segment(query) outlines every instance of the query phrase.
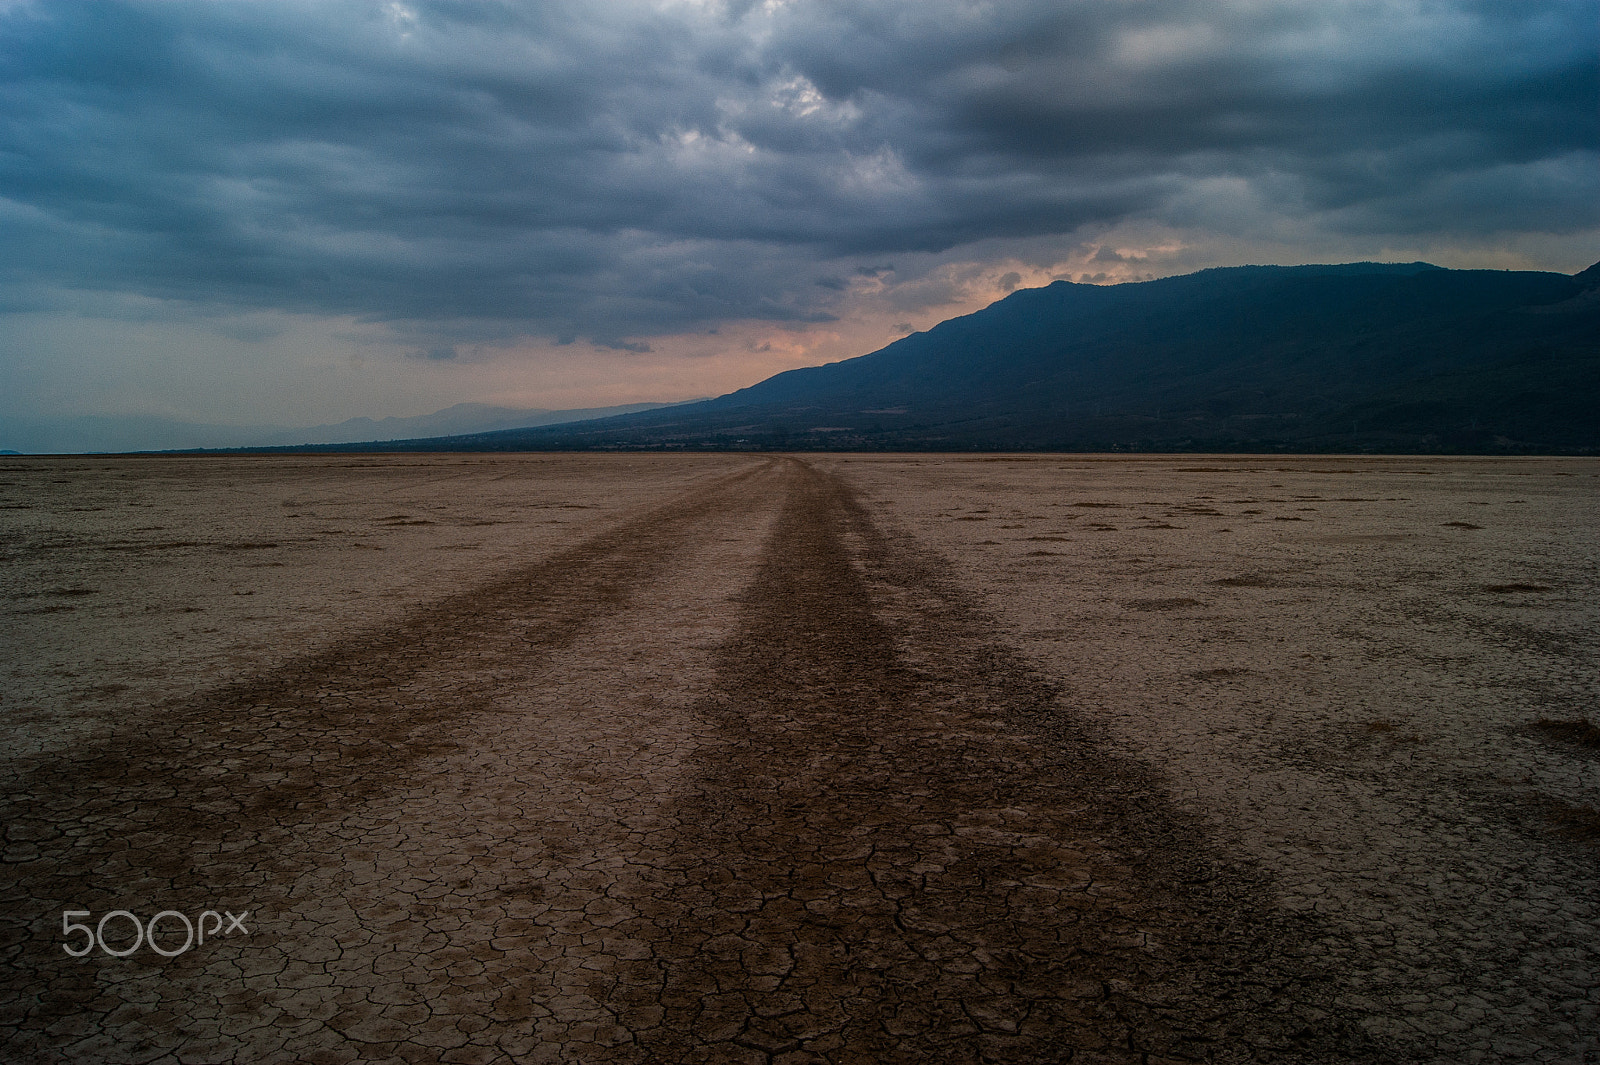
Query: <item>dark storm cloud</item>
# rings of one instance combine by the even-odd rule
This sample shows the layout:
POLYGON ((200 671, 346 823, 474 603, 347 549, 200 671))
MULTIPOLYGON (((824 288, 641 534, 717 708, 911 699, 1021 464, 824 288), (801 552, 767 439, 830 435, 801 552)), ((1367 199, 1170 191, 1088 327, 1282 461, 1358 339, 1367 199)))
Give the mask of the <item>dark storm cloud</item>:
POLYGON ((0 274, 6 307, 56 286, 411 322, 448 322, 458 339, 526 332, 637 350, 641 337, 745 317, 796 323, 827 321, 850 276, 887 278, 881 257, 1136 219, 1241 231, 1286 219, 1322 232, 1398 234, 1580 229, 1598 224, 1595 22, 1591 0, 1325 0, 1319 3, 1180 0, 830 2, 777 4, 153 2, 0 5, 0 274))

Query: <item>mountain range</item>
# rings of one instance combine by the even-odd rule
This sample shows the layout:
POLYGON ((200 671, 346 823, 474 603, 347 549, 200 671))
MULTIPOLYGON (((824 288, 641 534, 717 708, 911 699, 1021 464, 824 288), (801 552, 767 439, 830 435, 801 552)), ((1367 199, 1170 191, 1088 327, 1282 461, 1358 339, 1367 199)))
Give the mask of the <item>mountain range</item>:
POLYGON ((384 449, 742 448, 757 449, 1100 450, 1488 452, 1591 452, 1600 449, 1600 264, 1578 274, 1445 269, 1424 263, 1222 268, 1153 281, 1104 286, 1065 282, 1017 292, 978 312, 950 320, 855 359, 790 371, 716 399, 598 421, 380 445, 384 449))
POLYGON ((502 450, 592 448, 712 448, 801 450, 1332 451, 1503 453, 1592 453, 1600 450, 1600 263, 1578 274, 1450 269, 1419 263, 1219 268, 1152 281, 1104 286, 1066 282, 1015 292, 990 306, 851 360, 786 372, 716 399, 594 421, 366 446, 379 450, 502 450))

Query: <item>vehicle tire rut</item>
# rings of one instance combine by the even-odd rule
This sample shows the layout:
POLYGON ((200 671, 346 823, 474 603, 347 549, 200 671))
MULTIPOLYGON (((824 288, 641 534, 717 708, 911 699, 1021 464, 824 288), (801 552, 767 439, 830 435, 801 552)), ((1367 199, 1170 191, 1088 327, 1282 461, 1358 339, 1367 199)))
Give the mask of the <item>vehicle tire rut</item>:
POLYGON ((634 961, 615 1005, 639 1041, 614 1056, 633 1061, 943 1061, 1360 1060, 1369 1055, 1348 1027, 1316 1008, 1319 977, 1294 960, 1303 932, 1273 918, 1249 869, 1228 867, 1206 849, 1199 829, 1173 811, 1147 768, 1106 751, 1070 722, 1055 688, 984 634, 984 620, 937 573, 937 562, 875 528, 841 481, 804 464, 744 601, 740 630, 722 651, 715 691, 698 709, 718 726, 719 741, 701 750, 701 789, 678 810, 677 865, 652 871, 655 908, 636 937, 651 944, 651 957, 634 961))
POLYGON ((540 562, 420 609, 398 626, 347 637, 273 670, 120 724, 109 736, 65 750, 0 763, 0 802, 9 811, 7 860, 0 868, 0 958, 0 1026, 12 1031, 12 1053, 39 1047, 38 1034, 65 1023, 76 1033, 103 1021, 105 966, 129 968, 134 977, 200 964, 198 953, 168 962, 142 951, 125 962, 97 956, 75 963, 62 956, 61 913, 66 910, 199 913, 200 909, 260 905, 230 894, 242 882, 294 882, 307 859, 296 842, 367 798, 404 785, 413 766, 451 753, 504 686, 522 683, 541 663, 626 607, 695 542, 712 534, 718 520, 753 496, 770 496, 784 473, 769 461, 734 472, 540 562))

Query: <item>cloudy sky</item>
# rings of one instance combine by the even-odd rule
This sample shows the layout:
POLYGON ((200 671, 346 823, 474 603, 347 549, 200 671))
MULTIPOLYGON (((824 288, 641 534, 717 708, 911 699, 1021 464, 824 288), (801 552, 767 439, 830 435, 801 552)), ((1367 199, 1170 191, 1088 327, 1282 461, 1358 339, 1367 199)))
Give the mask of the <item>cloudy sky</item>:
POLYGON ((470 400, 517 406, 571 407, 718 394, 787 368, 845 358, 1054 277, 1106 283, 1243 263, 1426 259, 1441 265, 1577 270, 1600 258, 1600 23, 1593 0, 549 0, 539 2, 307 0, 0 1, 0 415, 145 414, 202 422, 311 424, 356 416, 411 415, 470 400))

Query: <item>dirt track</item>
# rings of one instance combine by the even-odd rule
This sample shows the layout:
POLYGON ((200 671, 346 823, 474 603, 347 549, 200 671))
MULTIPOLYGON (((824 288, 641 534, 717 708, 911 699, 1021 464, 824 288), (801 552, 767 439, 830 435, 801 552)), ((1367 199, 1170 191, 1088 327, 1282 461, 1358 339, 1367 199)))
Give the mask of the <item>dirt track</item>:
POLYGON ((667 503, 642 506, 570 547, 384 625, 6 767, 4 1055, 8 1060, 931 1061, 1389 1060, 1429 1049, 1373 1042, 1311 946, 1330 935, 1320 915, 1274 906, 1269 869, 1218 849, 1199 816, 1173 807, 1164 780, 1077 717, 1061 689, 995 636, 993 622, 932 553, 871 519, 846 482, 820 464, 776 459, 733 464, 667 503), (58 929, 62 909, 196 912, 250 909, 249 937, 221 938, 177 957, 65 958, 58 929))

